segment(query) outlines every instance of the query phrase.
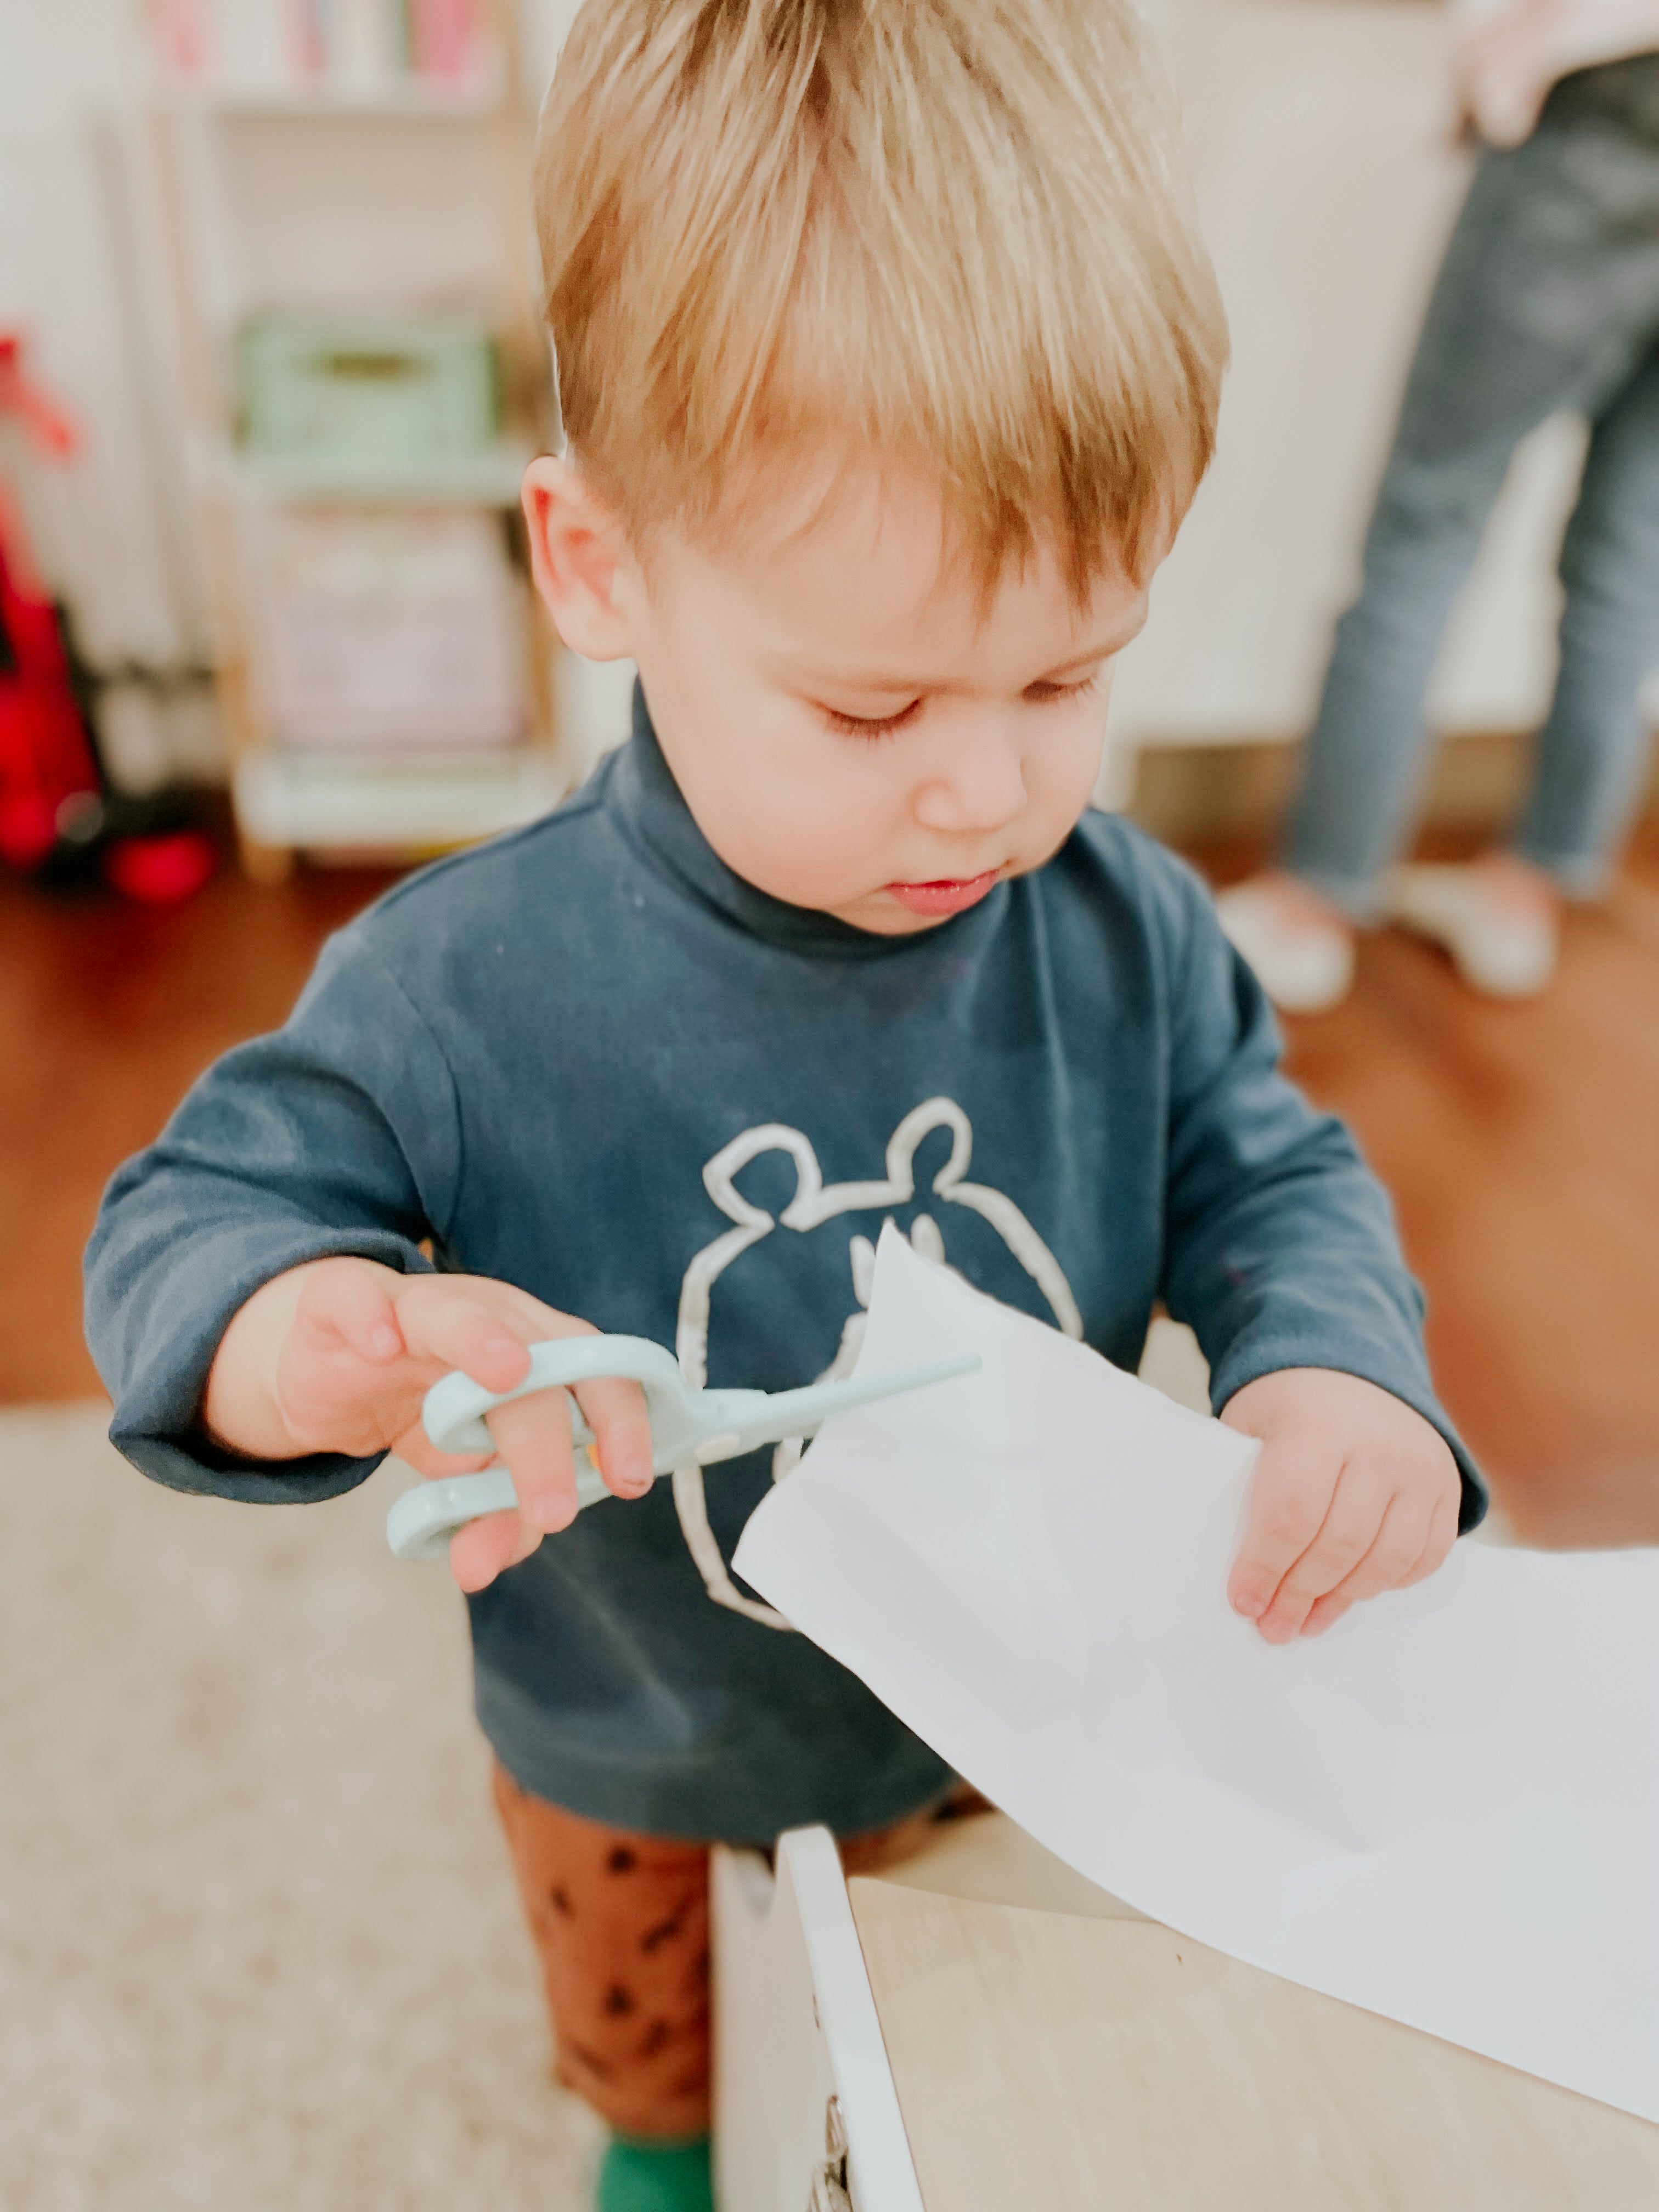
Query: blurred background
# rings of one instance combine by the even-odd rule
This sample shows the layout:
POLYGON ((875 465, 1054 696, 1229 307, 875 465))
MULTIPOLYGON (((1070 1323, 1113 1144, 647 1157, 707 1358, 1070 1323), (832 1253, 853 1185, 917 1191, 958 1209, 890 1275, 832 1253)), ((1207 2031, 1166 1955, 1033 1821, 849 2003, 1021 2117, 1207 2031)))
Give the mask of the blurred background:
MULTIPOLYGON (((459 1608, 377 1551, 380 1491, 306 1515, 245 1515, 155 1492, 111 1460, 79 1322, 79 1256, 103 1182, 215 1054, 282 1019, 325 936, 409 865, 544 811, 624 734, 629 675, 562 655, 526 589, 517 481, 552 421, 526 188, 533 117, 573 6, 558 0, 0 0, 0 2202, 29 2208, 463 2204, 574 2204, 588 2138, 553 2091, 469 1727, 459 1608)), ((1423 306, 1468 178, 1440 9, 1427 0, 1172 0, 1160 11, 1235 340, 1217 460, 1118 678, 1102 795, 1230 884, 1268 854, 1358 554, 1423 306)), ((1652 775, 1611 896, 1569 917, 1553 987, 1524 1006, 1474 997, 1433 948, 1389 931, 1364 938, 1354 991, 1334 1012, 1287 1024, 1293 1073, 1349 1120, 1396 1200, 1442 1390, 1522 1540, 1565 1545, 1659 1542, 1659 822, 1652 775)), ((1559 542, 1583 453, 1584 426, 1562 415, 1522 442, 1437 662, 1427 710, 1441 743, 1421 814, 1425 852, 1476 850, 1514 811, 1553 678, 1559 542)))

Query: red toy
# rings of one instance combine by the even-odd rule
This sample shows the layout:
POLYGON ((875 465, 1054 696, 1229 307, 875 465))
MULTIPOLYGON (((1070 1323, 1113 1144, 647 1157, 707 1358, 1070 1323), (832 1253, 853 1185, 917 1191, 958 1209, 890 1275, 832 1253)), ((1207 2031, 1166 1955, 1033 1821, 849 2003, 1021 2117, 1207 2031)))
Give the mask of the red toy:
MULTIPOLYGON (((58 840, 60 812, 98 793, 100 781, 74 690, 56 608, 26 568, 22 528, 0 487, 0 860, 18 869, 43 865, 58 840)), ((73 425, 21 372, 20 342, 14 337, 0 336, 0 411, 19 416, 39 444, 55 456, 68 458, 78 442, 73 425)))
MULTIPOLYGON (((193 894, 214 871, 216 854, 211 842, 197 830, 174 827, 158 834, 118 835, 118 810, 106 795, 81 702, 60 612, 35 575, 20 514, 0 487, 0 863, 24 871, 40 871, 62 854, 97 851, 105 876, 126 896, 147 903, 170 903, 193 894)), ((20 338, 0 332, 0 415, 17 418, 37 445, 55 458, 68 459, 80 442, 75 424, 23 371, 20 338)))

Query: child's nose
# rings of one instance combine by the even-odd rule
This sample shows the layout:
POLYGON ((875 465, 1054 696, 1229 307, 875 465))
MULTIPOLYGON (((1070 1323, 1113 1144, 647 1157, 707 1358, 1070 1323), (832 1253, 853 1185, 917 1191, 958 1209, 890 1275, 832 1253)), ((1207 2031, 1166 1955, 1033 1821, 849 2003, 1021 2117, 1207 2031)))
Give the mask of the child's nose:
POLYGON ((925 828, 947 833, 983 833, 1006 827, 1024 811, 1026 803, 1023 750, 1013 733, 1000 729, 974 731, 963 729, 945 738, 931 775, 918 788, 913 806, 917 822, 925 828))

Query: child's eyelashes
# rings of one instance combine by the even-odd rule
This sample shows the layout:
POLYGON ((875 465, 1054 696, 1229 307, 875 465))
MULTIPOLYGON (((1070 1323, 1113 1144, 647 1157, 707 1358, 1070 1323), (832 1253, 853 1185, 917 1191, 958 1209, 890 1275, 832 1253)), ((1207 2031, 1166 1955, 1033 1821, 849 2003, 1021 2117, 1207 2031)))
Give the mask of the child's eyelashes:
POLYGON ((1041 683, 1029 687, 1024 696, 1029 704, 1051 704, 1086 696, 1098 688, 1102 672, 1098 666, 1085 678, 1067 683, 1041 683))
POLYGON ((868 718, 850 715, 826 706, 822 708, 831 730, 839 734, 860 739, 874 740, 893 734, 915 719, 923 703, 918 696, 894 714, 868 718))
MULTIPOLYGON (((859 740, 876 741, 896 733, 919 718, 924 702, 919 696, 894 714, 871 717, 855 716, 823 704, 820 708, 831 732, 859 740)), ((1102 670, 1097 668, 1085 678, 1067 683, 1040 682, 1029 686, 1022 696, 1025 704, 1050 705, 1086 696, 1098 687, 1102 670)))

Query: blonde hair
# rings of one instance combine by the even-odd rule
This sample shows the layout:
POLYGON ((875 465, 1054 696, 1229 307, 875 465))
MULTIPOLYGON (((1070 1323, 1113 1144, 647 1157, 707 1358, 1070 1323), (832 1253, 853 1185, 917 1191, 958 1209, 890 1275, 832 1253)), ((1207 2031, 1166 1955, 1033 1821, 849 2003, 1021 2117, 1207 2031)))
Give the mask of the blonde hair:
POLYGON ((827 439, 884 459, 920 463, 939 475, 950 525, 989 581, 1045 532, 1060 537, 1076 592, 1116 560, 1139 577, 1208 465, 1226 343, 1224 317, 1175 156, 1170 100, 1132 0, 586 0, 561 58, 539 128, 535 190, 549 324, 569 448, 637 538, 658 520, 702 531, 729 526, 757 487, 757 468, 805 459, 827 439))

